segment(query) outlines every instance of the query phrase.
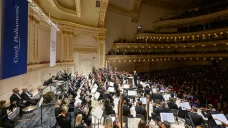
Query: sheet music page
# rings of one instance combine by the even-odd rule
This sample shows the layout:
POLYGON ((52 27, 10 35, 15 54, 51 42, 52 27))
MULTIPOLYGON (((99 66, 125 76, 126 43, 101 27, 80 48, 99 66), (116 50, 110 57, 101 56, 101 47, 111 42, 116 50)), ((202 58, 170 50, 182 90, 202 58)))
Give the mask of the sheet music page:
POLYGON ((228 124, 228 121, 224 115, 224 114, 212 114, 212 116, 214 119, 217 125, 222 125, 222 123, 220 121, 224 122, 225 123, 228 124), (215 119, 218 119, 218 120, 215 120, 215 119), (221 120, 219 121, 219 120, 221 120))
POLYGON ((93 115, 99 119, 103 118, 102 117, 103 112, 101 108, 97 107, 93 110, 92 111, 92 115, 93 115))
POLYGON ((128 90, 128 96, 136 96, 137 95, 137 91, 132 90, 128 90))
POLYGON ((141 119, 139 118, 128 118, 128 128, 138 128, 138 124, 141 119))
POLYGON ((163 97, 166 101, 170 99, 169 98, 172 96, 170 94, 167 94, 163 95, 163 97))
POLYGON ((125 84, 124 83, 123 88, 127 89, 128 87, 129 89, 129 85, 125 84))
POLYGON ((140 98, 140 101, 142 101, 142 104, 147 104, 147 102, 146 97, 142 97, 144 98, 140 98))
POLYGON ((96 88, 98 88, 98 85, 96 84, 93 86, 96 88))
POLYGON ((99 98, 100 94, 99 92, 96 92, 94 96, 96 100, 99 98))
POLYGON ((114 104, 118 104, 119 100, 118 96, 117 98, 116 96, 114 99, 114 104))
POLYGON ((183 111, 184 110, 191 109, 190 104, 189 106, 189 102, 181 102, 180 105, 183 111))
POLYGON ((162 122, 166 121, 171 122, 169 123, 175 122, 174 116, 173 113, 160 113, 161 120, 162 122))
POLYGON ((153 89, 151 90, 155 93, 157 93, 157 89, 153 89))
POLYGON ((110 87, 109 86, 108 91, 113 92, 114 92, 114 87, 110 87))
POLYGON ((91 89, 91 93, 95 93, 97 91, 97 87, 96 89, 95 87, 91 89))
POLYGON ((113 122, 114 122, 116 118, 112 116, 111 115, 112 121, 113 122))
POLYGON ((77 106, 77 103, 81 103, 82 102, 77 96, 75 99, 75 106, 77 106))
POLYGON ((39 101, 38 106, 40 107, 42 105, 44 98, 43 100, 43 96, 42 96, 39 101))
POLYGON ((110 87, 111 86, 114 86, 114 82, 109 82, 110 87))

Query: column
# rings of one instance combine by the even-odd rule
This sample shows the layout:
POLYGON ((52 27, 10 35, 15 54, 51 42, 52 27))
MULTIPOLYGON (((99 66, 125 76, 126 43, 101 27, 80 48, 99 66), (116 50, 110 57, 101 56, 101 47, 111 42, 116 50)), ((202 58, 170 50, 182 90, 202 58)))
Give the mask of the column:
POLYGON ((105 40, 106 36, 98 36, 99 48, 99 53, 98 51, 99 55, 99 65, 100 67, 104 67, 105 65, 105 40))
POLYGON ((72 61, 73 61, 73 54, 72 56, 73 52, 72 42, 73 40, 73 34, 70 34, 69 37, 69 60, 72 61))
POLYGON ((61 37, 60 50, 60 56, 61 54, 60 60, 61 62, 64 61, 64 33, 61 33, 61 37))
POLYGON ((35 35, 34 40, 34 60, 33 60, 36 64, 39 63, 38 60, 38 28, 37 24, 34 24, 34 37, 35 35))

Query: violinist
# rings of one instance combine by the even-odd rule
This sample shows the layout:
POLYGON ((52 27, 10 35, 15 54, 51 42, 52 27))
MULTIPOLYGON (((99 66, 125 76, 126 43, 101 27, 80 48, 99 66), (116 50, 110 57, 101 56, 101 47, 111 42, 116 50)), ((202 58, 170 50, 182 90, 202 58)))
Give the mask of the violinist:
POLYGON ((3 101, 0 101, 0 119, 1 117, 0 122, 0 127, 13 128, 14 128, 14 122, 9 119, 8 116, 7 109, 5 105, 6 105, 6 101, 5 100, 1 100, 3 101))
POLYGON ((58 123, 61 128, 71 128, 71 124, 70 115, 68 114, 68 110, 67 106, 63 106, 62 108, 62 112, 57 116, 58 119, 58 123))
MULTIPOLYGON (((189 112, 188 114, 191 119, 193 124, 195 127, 200 125, 204 124, 204 120, 203 120, 202 116, 198 115, 197 113, 198 109, 197 108, 193 106, 192 108, 192 112, 189 112)), ((191 125, 191 124, 192 123, 188 124, 191 125)))
POLYGON ((208 110, 207 108, 201 108, 203 116, 209 119, 208 120, 207 122, 206 122, 209 126, 213 128, 213 127, 217 127, 217 125, 215 121, 212 116, 212 114, 219 114, 221 113, 217 111, 212 104, 209 104, 208 106, 208 110))

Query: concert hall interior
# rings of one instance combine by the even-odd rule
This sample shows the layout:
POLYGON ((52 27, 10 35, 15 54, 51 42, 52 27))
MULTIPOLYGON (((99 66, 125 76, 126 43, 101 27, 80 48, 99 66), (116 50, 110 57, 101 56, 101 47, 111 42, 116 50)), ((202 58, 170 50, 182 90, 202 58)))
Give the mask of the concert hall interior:
POLYGON ((228 17, 228 0, 0 0, 0 128, 223 128, 228 127, 228 17))

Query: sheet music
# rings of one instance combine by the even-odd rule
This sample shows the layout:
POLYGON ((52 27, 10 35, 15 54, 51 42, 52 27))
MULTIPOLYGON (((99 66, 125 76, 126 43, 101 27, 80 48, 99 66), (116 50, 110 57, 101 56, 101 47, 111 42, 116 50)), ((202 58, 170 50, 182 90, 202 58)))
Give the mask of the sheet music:
POLYGON ((99 92, 96 92, 94 96, 96 100, 99 98, 100 94, 99 92))
POLYGON ((98 118, 99 119, 103 118, 102 117, 103 112, 101 108, 97 107, 92 111, 92 115, 98 118))
POLYGON ((129 85, 125 84, 123 86, 124 89, 128 89, 129 87, 129 85))
POLYGON ((153 89, 151 90, 155 93, 157 93, 157 89, 153 89))
POLYGON ((77 106, 77 104, 82 102, 77 96, 75 99, 75 106, 77 106))
POLYGON ((112 121, 113 122, 114 122, 116 118, 112 116, 111 115, 112 121))
POLYGON ((93 86, 96 88, 98 88, 98 85, 96 84, 93 86))
POLYGON ((181 102, 180 105, 182 109, 182 110, 186 110, 189 109, 187 110, 191 109, 190 104, 189 106, 189 102, 181 102))
POLYGON ((137 95, 137 91, 133 90, 128 90, 128 96, 136 96, 137 95))
POLYGON ((44 99, 43 100, 43 96, 42 96, 39 101, 38 106, 39 108, 42 104, 44 99))
POLYGON ((114 92, 114 87, 110 87, 109 86, 108 91, 113 92, 114 92))
POLYGON ((114 86, 114 82, 109 82, 109 86, 114 86))
POLYGON ((118 104, 119 100, 119 98, 117 97, 115 98, 114 99, 114 104, 118 104))
POLYGON ((161 121, 162 122, 166 121, 171 122, 169 123, 175 122, 175 121, 173 113, 160 113, 161 121))
POLYGON ((166 101, 170 99, 169 98, 172 96, 170 94, 167 94, 163 95, 163 97, 166 101))
POLYGON ((142 104, 147 104, 147 102, 146 97, 142 97, 144 98, 140 98, 140 101, 142 101, 142 104))
POLYGON ((138 128, 138 124, 141 119, 139 118, 128 118, 128 128, 138 128))
POLYGON ((222 124, 220 121, 224 122, 225 123, 228 124, 228 121, 224 115, 224 114, 212 114, 212 116, 215 121, 217 125, 222 125, 222 124), (218 120, 215 120, 218 119, 218 120), (219 120, 221 120, 219 121, 219 120))
POLYGON ((95 87, 91 89, 91 93, 95 93, 97 91, 97 87, 96 89, 95 87))

